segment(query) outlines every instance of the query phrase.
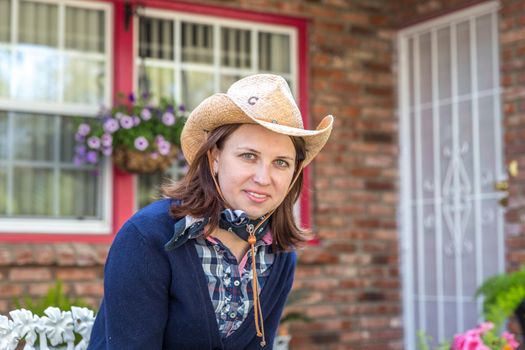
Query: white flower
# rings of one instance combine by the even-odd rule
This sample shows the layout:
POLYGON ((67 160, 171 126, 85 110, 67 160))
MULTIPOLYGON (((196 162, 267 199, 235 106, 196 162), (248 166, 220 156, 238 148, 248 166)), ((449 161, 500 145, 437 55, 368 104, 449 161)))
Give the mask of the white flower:
POLYGON ((17 333, 14 327, 14 322, 8 319, 6 316, 0 315, 0 349, 5 350, 15 350, 21 337, 17 333))
POLYGON ((74 341, 75 337, 73 331, 73 319, 70 311, 60 311, 60 309, 55 307, 48 307, 44 312, 47 316, 42 317, 41 325, 43 333, 45 332, 52 345, 55 346, 63 342, 67 342, 74 341))
POLYGON ((40 317, 32 314, 32 312, 25 309, 21 309, 19 310, 14 310, 9 313, 14 323, 14 327, 21 338, 25 337, 26 345, 25 350, 30 350, 34 349, 34 344, 37 339, 36 329, 39 323, 40 317))

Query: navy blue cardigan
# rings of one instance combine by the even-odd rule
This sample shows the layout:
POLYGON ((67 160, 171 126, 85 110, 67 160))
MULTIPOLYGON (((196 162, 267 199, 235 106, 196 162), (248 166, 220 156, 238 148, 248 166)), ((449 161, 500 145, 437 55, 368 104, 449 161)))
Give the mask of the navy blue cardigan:
MULTIPOLYGON (((177 249, 166 252, 163 246, 172 238, 174 221, 168 214, 171 201, 166 199, 156 202, 141 210, 125 223, 114 240, 105 265, 104 297, 94 325, 88 350, 109 349, 113 350, 148 349, 204 349, 261 349, 260 338, 256 337, 253 308, 239 329, 225 339, 220 336, 214 310, 209 295, 207 282, 192 239, 177 249)), ((283 252, 277 254, 268 279, 260 294, 267 344, 263 349, 271 349, 285 302, 292 285, 296 261, 295 252, 283 252)))

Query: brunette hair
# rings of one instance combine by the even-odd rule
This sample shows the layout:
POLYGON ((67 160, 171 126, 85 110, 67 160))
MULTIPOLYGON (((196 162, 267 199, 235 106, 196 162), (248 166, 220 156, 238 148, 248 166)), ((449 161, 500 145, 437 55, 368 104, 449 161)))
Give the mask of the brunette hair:
MULTIPOLYGON (((215 186, 209 166, 208 153, 215 145, 221 150, 226 140, 241 124, 228 124, 219 127, 210 132, 205 142, 198 150, 192 163, 183 179, 177 182, 171 182, 162 186, 161 191, 164 197, 178 199, 180 203, 171 207, 171 215, 177 219, 188 215, 199 218, 206 217, 210 218, 208 234, 218 227, 220 213, 224 208, 224 204, 215 186)), ((293 206, 299 197, 303 182, 303 170, 299 167, 306 155, 306 147, 303 138, 290 136, 296 151, 295 168, 293 178, 300 172, 296 181, 282 202, 274 212, 269 220, 274 246, 279 250, 289 250, 298 246, 307 240, 309 232, 298 227, 294 219, 293 206)))

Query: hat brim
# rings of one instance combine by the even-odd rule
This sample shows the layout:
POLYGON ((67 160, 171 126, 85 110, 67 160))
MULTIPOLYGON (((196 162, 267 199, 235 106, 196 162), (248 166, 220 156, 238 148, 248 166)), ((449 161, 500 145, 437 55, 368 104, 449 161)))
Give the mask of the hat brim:
POLYGON ((303 167, 310 163, 323 147, 326 143, 330 135, 333 125, 333 116, 329 115, 324 117, 315 130, 307 130, 265 121, 254 118, 248 115, 225 94, 221 93, 217 93, 202 101, 191 113, 181 134, 181 142, 182 150, 187 161, 191 164, 197 151, 204 143, 206 139, 206 133, 211 131, 222 125, 235 124, 256 123, 274 132, 286 135, 300 137, 304 139, 306 147, 306 156, 303 162, 303 167))

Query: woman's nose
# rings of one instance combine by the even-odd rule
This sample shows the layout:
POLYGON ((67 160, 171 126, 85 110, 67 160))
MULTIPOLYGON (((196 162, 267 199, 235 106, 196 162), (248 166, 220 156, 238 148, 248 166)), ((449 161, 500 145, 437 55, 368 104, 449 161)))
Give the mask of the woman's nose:
POLYGON ((263 164, 258 164, 253 178, 255 182, 261 185, 266 185, 270 184, 271 180, 270 179, 270 166, 263 164))

